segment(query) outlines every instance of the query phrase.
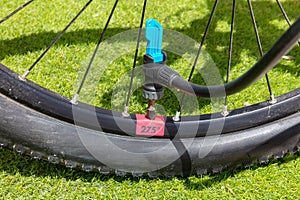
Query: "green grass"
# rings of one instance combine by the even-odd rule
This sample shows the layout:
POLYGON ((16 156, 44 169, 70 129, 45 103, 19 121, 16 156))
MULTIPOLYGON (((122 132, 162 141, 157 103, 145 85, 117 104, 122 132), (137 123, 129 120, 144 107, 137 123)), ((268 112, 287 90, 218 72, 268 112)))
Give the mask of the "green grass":
MULTIPOLYGON (((269 199, 287 198, 294 199, 299 197, 300 163, 299 154, 289 156, 265 166, 259 166, 200 177, 160 179, 143 179, 122 178, 69 170, 59 166, 54 166, 45 162, 18 156, 8 150, 1 150, 0 183, 0 198, 31 198, 76 199, 116 198, 197 199, 226 199, 237 198, 254 199, 258 198, 269 199)), ((127 40, 120 40, 116 34, 125 34, 138 27, 142 2, 130 1, 121 1, 105 36, 108 41, 101 47, 84 88, 80 100, 104 107, 123 110, 126 84, 120 76, 128 73, 131 68, 135 42, 136 34, 126 34, 127 40), (109 55, 120 55, 120 57, 113 57, 109 55), (108 51, 115 53, 103 54, 108 51)), ((86 1, 53 1, 47 0, 35 2, 22 12, 6 22, 0 25, 0 61, 21 75, 25 71, 72 18, 86 1)), ((112 1, 105 2, 97 0, 91 5, 34 69, 28 78, 43 86, 70 98, 72 97, 97 41, 99 34, 108 16, 112 1)), ((213 1, 201 0, 161 1, 149 1, 145 19, 152 17, 161 22, 167 35, 169 29, 179 32, 199 42, 207 22, 213 1)), ((192 80, 199 83, 204 83, 203 75, 210 75, 209 81, 221 81, 210 72, 212 67, 217 66, 220 72, 220 77, 224 80, 226 71, 231 5, 230 1, 221 1, 207 39, 204 50, 192 80)), ((231 79, 238 77, 253 65, 259 57, 246 1, 238 1, 231 79)), ((271 46, 287 27, 275 2, 271 1, 253 1, 264 52, 271 46)), ((295 61, 284 60, 269 73, 272 87, 275 94, 277 96, 300 86, 300 67, 299 48, 295 48, 290 54, 297 57, 295 61)), ((229 97, 229 110, 269 99, 265 80, 261 79, 254 85, 238 94, 229 97)), ((180 50, 185 49, 174 42, 164 46, 168 54, 168 65, 179 71, 184 77, 188 76, 189 70, 197 49, 193 45, 182 57, 168 50, 180 50)), ((173 115, 178 107, 178 103, 172 92, 168 91, 163 99, 158 102, 163 108, 161 112, 173 115)), ((133 94, 130 105, 131 112, 144 112, 147 102, 141 98, 141 92, 138 88, 133 94)), ((187 110, 186 113, 206 113, 211 111, 213 106, 217 110, 220 101, 212 102, 202 98, 197 100, 201 111, 187 110)), ((292 21, 298 16, 300 1, 286 0, 282 2, 292 21)), ((0 19, 22 3, 19 0, 4 0, 1 8, 0 19)), ((145 39, 142 40, 138 63, 142 64, 142 56, 145 49, 145 39)), ((135 83, 137 86, 141 80, 137 79, 135 83)), ((189 101, 196 101, 193 97, 189 101)))
POLYGON ((232 171, 228 171, 215 175, 209 175, 198 177, 193 176, 188 178, 158 178, 154 179, 144 178, 139 179, 130 177, 122 178, 114 176, 106 176, 95 173, 86 173, 79 171, 66 169, 64 167, 52 165, 44 161, 39 161, 26 157, 17 155, 7 150, 0 150, 0 198, 5 199, 112 199, 296 199, 300 196, 299 186, 300 174, 299 176, 300 164, 300 159, 299 155, 289 155, 278 161, 274 161, 267 165, 254 166, 254 167, 232 171))

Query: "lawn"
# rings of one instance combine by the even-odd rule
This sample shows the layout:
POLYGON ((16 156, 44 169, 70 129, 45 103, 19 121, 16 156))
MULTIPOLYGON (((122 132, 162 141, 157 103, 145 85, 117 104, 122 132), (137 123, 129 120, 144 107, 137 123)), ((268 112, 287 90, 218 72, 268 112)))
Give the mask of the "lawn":
POLYGON ((249 168, 232 171, 226 171, 219 174, 185 178, 157 178, 153 179, 145 178, 140 179, 128 177, 123 178, 115 176, 107 176, 96 173, 87 173, 75 170, 66 169, 65 167, 50 164, 44 161, 39 161, 26 157, 17 155, 8 150, 1 150, 0 158, 0 194, 2 199, 109 199, 233 199, 298 199, 300 194, 299 187, 300 174, 299 176, 300 164, 300 159, 299 154, 286 156, 278 161, 273 161, 267 165, 254 166, 249 168))
MULTIPOLYGON (((184 178, 141 178, 106 176, 96 173, 87 173, 58 166, 19 155, 6 149, 0 149, 0 196, 4 199, 42 199, 97 199, 101 198, 138 199, 243 199, 297 199, 300 195, 300 160, 299 153, 275 160, 271 160, 269 164, 258 164, 250 167, 214 174, 184 178)), ((136 38, 140 18, 142 1, 120 1, 105 36, 105 41, 101 46, 82 93, 80 100, 110 109, 122 110, 125 101, 122 94, 125 85, 120 83, 128 78, 119 76, 129 73, 132 65, 135 43, 132 38, 136 38), (104 63, 110 63, 98 71, 96 67, 104 63), (106 56, 106 51, 115 51, 106 56), (125 40, 121 40, 119 36, 125 36, 125 40)), ((91 54, 114 2, 95 0, 69 29, 32 71, 28 78, 43 86, 70 98, 74 95, 91 54)), ((86 2, 82 0, 74 1, 35 1, 26 9, 7 21, 0 25, 0 61, 18 73, 24 73, 55 37, 74 16, 86 2)), ((188 45, 178 47, 174 41, 164 45, 167 52, 169 65, 187 77, 195 52, 194 41, 199 43, 213 5, 213 1, 203 0, 157 1, 148 1, 145 19, 154 18, 160 22, 170 37, 164 38, 166 43, 174 38, 184 39, 188 45), (186 54, 176 52, 186 48, 186 54)), ((220 2, 192 81, 213 84, 201 76, 210 72, 213 67, 218 66, 219 76, 210 79, 217 82, 226 78, 228 44, 232 2, 224 0, 220 2)), ((238 1, 237 8, 232 61, 231 80, 242 74, 254 64, 259 56, 247 3, 238 1)), ((253 5, 261 38, 263 51, 267 51, 287 27, 286 23, 275 1, 257 1, 253 5)), ((272 89, 277 96, 300 86, 299 54, 300 50, 296 47, 289 55, 296 57, 296 60, 282 60, 269 74, 272 89)), ((228 108, 232 109, 266 100, 269 96, 266 80, 262 79, 252 86, 238 94, 230 96, 228 100, 228 108)), ((220 109, 220 101, 210 101, 206 99, 198 99, 199 110, 189 110, 185 113, 206 113, 220 109)), ((141 96, 141 91, 137 89, 130 98, 130 111, 136 113, 145 111, 147 103, 141 96)), ((171 91, 167 91, 161 103, 161 114, 173 115, 179 105, 173 102, 171 91)), ((292 22, 299 14, 300 2, 289 0, 281 1, 292 22)), ((25 1, 11 0, 4 0, 1 6, 0 19, 25 1)), ((146 42, 143 37, 137 64, 141 64, 146 42)))

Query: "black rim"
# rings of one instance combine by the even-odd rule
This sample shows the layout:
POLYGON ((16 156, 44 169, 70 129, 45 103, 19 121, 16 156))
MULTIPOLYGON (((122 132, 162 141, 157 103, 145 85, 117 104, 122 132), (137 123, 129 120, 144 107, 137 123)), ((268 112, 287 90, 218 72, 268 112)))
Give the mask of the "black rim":
MULTIPOLYGON (((99 130, 99 126, 92 123, 89 119, 96 114, 97 118, 102 130, 108 133, 124 135, 130 135, 135 136, 136 128, 131 124, 136 122, 136 116, 131 114, 129 118, 123 118, 121 113, 81 103, 75 106, 71 104, 69 99, 42 87, 28 80, 26 82, 19 80, 18 75, 0 63, 0 92, 5 95, 35 110, 60 120, 74 124, 73 110, 81 114, 80 121, 76 120, 76 125, 96 130, 99 130)), ((180 122, 174 122, 171 117, 165 117, 166 122, 165 129, 164 138, 183 137, 201 137, 201 136, 232 132, 253 127, 273 121, 292 114, 300 110, 300 88, 278 97, 276 104, 271 104, 267 101, 250 106, 234 110, 227 116, 225 117, 219 113, 203 115, 182 117, 180 122), (209 128, 210 124, 219 122, 225 123, 222 130, 209 128), (197 127, 197 133, 191 131, 191 126, 193 130, 197 127)))

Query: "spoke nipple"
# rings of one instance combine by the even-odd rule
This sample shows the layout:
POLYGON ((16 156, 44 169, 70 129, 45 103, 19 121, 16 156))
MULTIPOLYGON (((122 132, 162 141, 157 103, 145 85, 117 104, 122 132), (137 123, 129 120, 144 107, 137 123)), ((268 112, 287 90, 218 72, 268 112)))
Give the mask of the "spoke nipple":
POLYGON ((274 94, 271 94, 270 97, 269 103, 271 104, 275 104, 277 101, 275 97, 274 98, 274 94))
POLYGON ((180 121, 180 116, 181 112, 177 111, 176 110, 176 114, 173 118, 173 121, 177 122, 180 121))
POLYGON ((123 113, 122 111, 122 116, 124 117, 128 117, 131 115, 128 113, 129 107, 127 106, 125 106, 123 113))
POLYGON ((221 113, 225 118, 228 114, 229 116, 229 112, 227 108, 227 105, 224 105, 223 107, 223 111, 221 113))
POLYGON ((30 72, 28 69, 23 75, 18 77, 20 80, 25 81, 26 81, 26 78, 27 76, 30 72))
POLYGON ((71 101, 70 101, 73 105, 77 105, 78 103, 79 94, 75 94, 71 101))

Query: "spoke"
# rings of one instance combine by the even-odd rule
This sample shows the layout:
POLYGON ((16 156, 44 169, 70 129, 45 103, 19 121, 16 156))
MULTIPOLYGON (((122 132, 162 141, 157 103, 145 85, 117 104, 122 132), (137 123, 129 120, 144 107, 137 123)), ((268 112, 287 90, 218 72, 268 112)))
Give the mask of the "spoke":
POLYGON ((279 0, 276 0, 277 3, 281 11, 285 18, 285 19, 289 26, 291 26, 291 24, 286 12, 285 11, 282 5, 279 0))
MULTIPOLYGON (((286 12, 283 7, 279 0, 276 0, 277 3, 282 13, 285 18, 285 19, 289 26, 291 26, 291 23, 286 12)), ((300 43, 298 40, 298 45, 300 45, 300 43)))
POLYGON ((61 32, 56 37, 51 43, 37 59, 29 68, 23 75, 19 77, 21 80, 25 81, 26 79, 26 77, 36 65, 45 55, 50 49, 61 37, 66 31, 75 21, 89 5, 92 1, 93 0, 91 0, 86 3, 86 4, 79 12, 61 32))
MULTIPOLYGON (((197 54, 195 59, 191 70, 188 79, 188 81, 190 81, 192 77, 196 66, 204 44, 206 37, 212 21, 216 8, 217 8, 218 0, 215 1, 215 2, 212 10, 207 24, 201 41, 197 54)), ((174 121, 179 121, 180 119, 181 107, 179 104, 179 107, 174 118, 173 117, 174 121)), ((183 102, 184 100, 185 94, 183 94, 183 95, 180 102, 183 102)))
POLYGON ((34 1, 35 0, 31 0, 27 2, 21 6, 16 9, 8 15, 2 19, 0 20, 0 24, 7 20, 21 10, 34 1))
POLYGON ((136 64, 139 48, 140 41, 142 30, 143 25, 144 21, 145 12, 146 8, 147 0, 144 0, 143 8, 141 17, 139 31, 137 40, 135 53, 134 58, 132 69, 131 77, 130 82, 130 83, 126 100, 125 109, 124 107, 124 112, 122 113, 124 117, 128 117, 129 115, 128 111, 129 107, 129 102, 131 94, 131 93, 133 82, 134 75, 136 64))
MULTIPOLYGON (((230 79, 231 64, 232 58, 233 39, 234 27, 235 24, 234 24, 236 8, 236 1, 234 0, 233 1, 232 9, 231 24, 230 38, 229 45, 228 58, 227 69, 226 78, 225 82, 228 83, 230 79)), ((227 106, 228 100, 227 96, 225 96, 224 105, 222 114, 225 116, 227 116, 229 113, 227 109, 227 106)))
MULTIPOLYGON (((256 39, 260 54, 261 58, 263 56, 263 52, 260 39, 257 26, 254 13, 253 10, 253 9, 252 5, 251 0, 248 0, 248 3, 251 16, 252 22, 254 28, 256 39)), ((276 101, 273 93, 272 90, 268 75, 266 72, 265 76, 267 84, 270 97, 270 101, 271 103, 275 103, 276 101)))
POLYGON ((205 40, 210 26, 218 3, 218 0, 216 0, 213 7, 211 14, 209 18, 209 20, 206 26, 204 34, 202 38, 201 43, 200 45, 195 59, 189 76, 188 81, 190 81, 194 72, 195 68, 197 63, 205 40))
POLYGON ((233 3, 232 11, 231 24, 230 38, 229 45, 228 57, 227 68, 226 81, 224 82, 228 83, 230 79, 231 64, 232 58, 233 39, 234 27, 235 24, 234 23, 236 7, 236 1, 234 0, 233 3))
POLYGON ((103 40, 105 34, 110 22, 116 8, 118 3, 118 0, 116 0, 111 11, 109 16, 107 20, 104 28, 101 34, 96 47, 91 58, 87 68, 85 72, 84 76, 76 93, 71 101, 72 104, 77 104, 79 96, 80 93, 87 76, 89 72, 96 55, 97 52, 99 48, 101 43, 103 40))

